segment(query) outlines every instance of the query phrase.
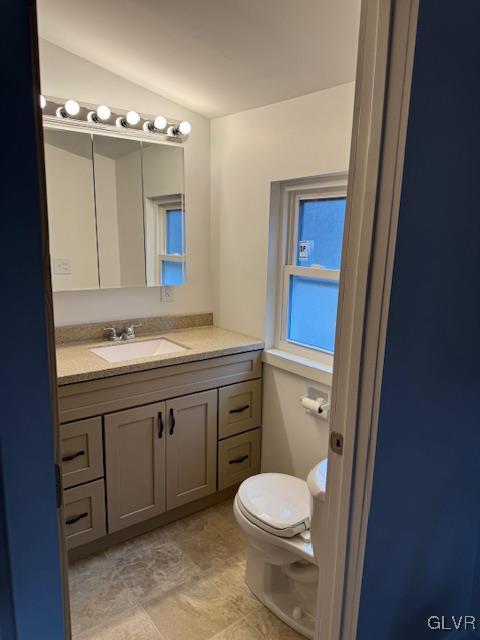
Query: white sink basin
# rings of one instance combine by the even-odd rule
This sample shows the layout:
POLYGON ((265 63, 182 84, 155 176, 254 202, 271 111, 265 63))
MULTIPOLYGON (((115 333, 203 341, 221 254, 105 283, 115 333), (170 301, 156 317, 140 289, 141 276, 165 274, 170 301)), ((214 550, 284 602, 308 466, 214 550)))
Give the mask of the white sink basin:
POLYGON ((139 358, 175 353, 186 351, 186 348, 179 345, 164 338, 159 339, 139 342, 117 344, 114 346, 98 347, 89 350, 109 363, 116 363, 139 358))

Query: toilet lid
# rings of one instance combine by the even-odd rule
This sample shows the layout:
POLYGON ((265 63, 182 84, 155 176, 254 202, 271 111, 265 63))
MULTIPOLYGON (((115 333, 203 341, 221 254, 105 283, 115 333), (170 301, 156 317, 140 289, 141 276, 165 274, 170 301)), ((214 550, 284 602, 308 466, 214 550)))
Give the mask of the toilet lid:
POLYGON ((310 528, 310 495, 305 481, 292 476, 276 473, 263 473, 246 479, 241 485, 238 491, 238 495, 242 511, 247 518, 262 528, 281 537, 292 537, 310 528))

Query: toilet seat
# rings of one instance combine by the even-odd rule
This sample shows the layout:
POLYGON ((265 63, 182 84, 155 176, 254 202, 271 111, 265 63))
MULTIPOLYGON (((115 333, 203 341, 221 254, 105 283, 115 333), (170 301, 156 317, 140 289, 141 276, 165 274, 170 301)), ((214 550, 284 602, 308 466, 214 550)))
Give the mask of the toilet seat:
POLYGON ((270 534, 284 538, 291 538, 310 529, 310 494, 306 482, 293 476, 276 473, 263 473, 249 478, 242 483, 238 491, 238 508, 249 521, 270 534))

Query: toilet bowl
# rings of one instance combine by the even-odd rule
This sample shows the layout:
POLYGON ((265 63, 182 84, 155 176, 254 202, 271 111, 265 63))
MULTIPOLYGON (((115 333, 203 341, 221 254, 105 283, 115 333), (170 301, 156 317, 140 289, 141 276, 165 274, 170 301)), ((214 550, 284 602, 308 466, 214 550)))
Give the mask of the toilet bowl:
POLYGON ((307 638, 313 638, 315 623, 316 600, 318 581, 317 563, 310 537, 311 528, 318 529, 325 494, 327 463, 326 458, 310 472, 307 481, 283 474, 265 473, 250 477, 240 485, 234 501, 234 514, 237 522, 248 538, 247 568, 245 578, 246 584, 261 602, 286 623, 307 638))

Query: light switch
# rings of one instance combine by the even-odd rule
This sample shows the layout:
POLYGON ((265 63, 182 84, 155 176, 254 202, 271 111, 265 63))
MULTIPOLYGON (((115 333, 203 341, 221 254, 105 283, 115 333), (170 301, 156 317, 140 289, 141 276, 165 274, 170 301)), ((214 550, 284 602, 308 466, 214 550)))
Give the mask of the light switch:
POLYGON ((71 263, 70 258, 53 258, 53 273, 56 275, 71 275, 71 263))

